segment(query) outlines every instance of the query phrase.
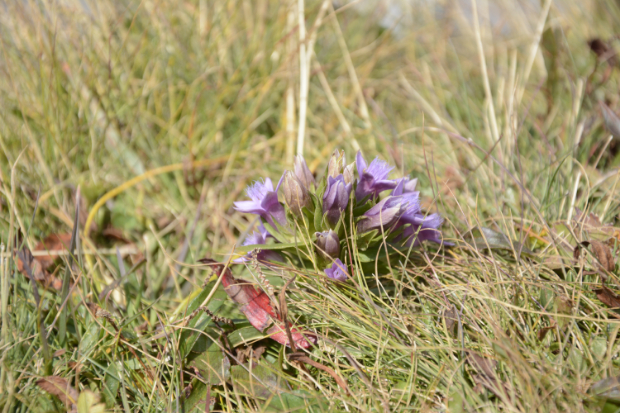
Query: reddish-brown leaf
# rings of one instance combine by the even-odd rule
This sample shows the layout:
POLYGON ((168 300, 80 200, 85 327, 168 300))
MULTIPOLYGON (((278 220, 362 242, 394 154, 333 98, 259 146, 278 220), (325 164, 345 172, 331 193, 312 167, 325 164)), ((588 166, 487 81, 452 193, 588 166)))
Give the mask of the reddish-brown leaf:
POLYGON ((56 376, 47 376, 37 381, 36 384, 48 393, 59 398, 64 405, 68 407, 77 403, 79 392, 73 388, 66 379, 56 376))
POLYGON ((620 308, 620 297, 616 296, 613 292, 603 285, 602 288, 594 290, 599 300, 608 306, 612 308, 620 308))
POLYGON ((24 247, 15 253, 18 270, 28 278, 32 278, 37 281, 44 283, 45 286, 50 286, 55 289, 60 290, 62 286, 61 280, 46 271, 38 260, 32 254, 27 247, 24 247))
POLYGON ((598 260, 602 269, 611 272, 615 269, 615 264, 611 249, 608 245, 602 242, 595 240, 591 240, 590 243, 595 256, 598 260))
POLYGON ((555 326, 547 326, 549 327, 544 327, 539 330, 537 334, 538 340, 541 341, 546 337, 547 333, 555 328, 555 326))
MULTIPOLYGON (((244 280, 236 279, 232 276, 232 272, 222 264, 210 259, 203 259, 199 262, 210 264, 214 268, 215 272, 222 276, 222 284, 226 292, 232 300, 241 306, 240 311, 247 317, 249 322, 258 330, 262 332, 269 326, 272 325, 267 332, 271 338, 280 343, 290 347, 283 321, 278 316, 274 310, 269 297, 263 290, 244 280)), ((316 336, 310 333, 302 332, 292 326, 291 332, 296 346, 303 348, 308 348, 316 343, 316 336)))
MULTIPOLYGON (((62 233, 60 234, 52 234, 47 237, 36 245, 35 251, 61 251, 69 249, 72 233, 62 233)), ((41 255, 34 258, 41 264, 41 265, 44 270, 46 270, 53 264, 57 257, 54 255, 41 255)))

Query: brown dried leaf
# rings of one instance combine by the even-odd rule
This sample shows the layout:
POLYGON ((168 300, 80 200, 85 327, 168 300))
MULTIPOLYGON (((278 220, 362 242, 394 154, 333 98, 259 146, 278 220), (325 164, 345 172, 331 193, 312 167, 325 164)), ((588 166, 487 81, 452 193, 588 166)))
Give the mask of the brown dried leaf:
POLYGON ((610 49, 604 41, 598 38, 594 38, 590 40, 589 39, 588 44, 590 48, 596 55, 596 56, 600 58, 610 51, 610 49))
POLYGON ((479 374, 482 374, 487 377, 495 379, 495 374, 494 370, 497 364, 497 361, 486 358, 473 353, 471 353, 467 356, 467 360, 472 367, 474 367, 479 374))
POLYGON ((601 268, 607 271, 612 272, 615 268, 615 264, 613 256, 610 247, 606 244, 602 242, 593 239, 590 243, 593 251, 600 264, 601 268))
POLYGON ((53 357, 59 357, 65 354, 66 353, 66 349, 59 349, 53 353, 53 357))
POLYGON ((537 334, 538 340, 541 341, 545 338, 548 332, 556 328, 554 327, 556 326, 547 326, 549 327, 544 327, 539 330, 537 334))
POLYGON ((610 238, 607 242, 602 242, 597 240, 585 241, 575 246, 573 253, 573 257, 575 261, 579 261, 581 246, 586 247, 591 246, 592 252, 598 261, 597 266, 604 271, 612 272, 615 268, 615 261, 611 250, 611 246, 615 242, 615 238, 610 238))
POLYGON ((23 247, 21 250, 17 251, 15 255, 17 259, 17 267, 20 272, 29 279, 32 278, 37 281, 44 283, 46 287, 50 286, 59 291, 62 287, 62 282, 53 274, 48 273, 43 267, 39 261, 35 258, 27 247, 23 247))
POLYGON ((454 307, 450 307, 450 308, 445 309, 443 313, 443 317, 446 324, 447 331, 451 334, 454 334, 456 327, 457 327, 458 317, 456 309, 454 307))
MULTIPOLYGON (((62 233, 60 234, 52 234, 47 237, 36 245, 35 251, 61 251, 69 249, 72 233, 62 233)), ((46 270, 53 264, 57 257, 52 255, 42 255, 35 258, 41 265, 44 270, 46 270)))
POLYGON ((37 381, 36 384, 48 393, 58 397, 65 406, 69 407, 76 404, 79 396, 78 391, 73 388, 66 379, 56 376, 47 376, 37 381))
POLYGON ((509 390, 505 384, 499 381, 494 371, 498 362, 472 353, 467 356, 468 363, 476 370, 477 374, 473 374, 472 377, 476 385, 473 391, 480 392, 483 387, 486 388, 500 398, 504 394, 508 394, 509 390))
POLYGON ((620 308, 620 297, 616 296, 613 292, 603 285, 602 288, 593 291, 597 294, 597 298, 602 302, 608 306, 612 308, 620 308))

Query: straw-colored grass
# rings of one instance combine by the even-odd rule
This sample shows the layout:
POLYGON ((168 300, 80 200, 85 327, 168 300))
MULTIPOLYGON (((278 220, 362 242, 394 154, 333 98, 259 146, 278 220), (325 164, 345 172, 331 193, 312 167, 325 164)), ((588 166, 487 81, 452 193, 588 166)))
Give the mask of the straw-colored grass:
POLYGON ((391 27, 381 27, 382 6, 370 11, 359 2, 335 9, 330 1, 58 1, 0 1, 0 213, 2 326, 0 340, 0 407, 5 412, 62 411, 68 408, 36 382, 47 375, 61 377, 82 395, 92 390, 111 411, 264 411, 293 409, 315 411, 618 411, 618 387, 610 400, 600 396, 600 380, 620 376, 619 315, 609 292, 594 292, 604 283, 617 292, 620 197, 620 144, 604 124, 599 102, 620 111, 618 58, 614 56, 620 9, 615 0, 572 2, 488 2, 401 6, 405 16, 391 27), (276 181, 300 151, 319 177, 335 148, 345 149, 350 162, 358 148, 369 158, 379 156, 398 166, 395 175, 417 176, 425 210, 443 214, 445 238, 457 245, 449 249, 428 245, 392 264, 390 273, 361 272, 346 286, 329 283, 314 269, 272 268, 259 277, 253 267, 234 266, 235 274, 258 281, 267 279, 277 292, 295 273, 298 277, 287 293, 289 317, 320 337, 308 356, 348 382, 348 395, 329 372, 289 361, 284 347, 256 333, 198 260, 206 256, 225 262, 253 224, 231 207, 249 183, 264 176, 276 181), (18 269, 17 249, 31 249, 50 234, 71 234, 78 200, 78 254, 72 266, 66 253, 48 270, 59 280, 73 280, 60 290, 30 281, 18 269), (259 362, 237 364, 240 353, 227 355, 231 372, 223 376, 220 331, 205 312, 191 313, 205 301, 216 317, 231 318, 236 327, 220 322, 234 348, 267 346, 259 362), (582 241, 609 240, 614 267, 602 269, 597 248, 584 248, 576 261, 572 249, 582 241), (607 42, 613 50, 599 59, 587 45, 595 37, 607 42), (198 377, 196 359, 212 363, 198 377), (200 351, 188 352, 187 344, 200 337, 200 351), (590 212, 610 227, 597 228, 590 212))

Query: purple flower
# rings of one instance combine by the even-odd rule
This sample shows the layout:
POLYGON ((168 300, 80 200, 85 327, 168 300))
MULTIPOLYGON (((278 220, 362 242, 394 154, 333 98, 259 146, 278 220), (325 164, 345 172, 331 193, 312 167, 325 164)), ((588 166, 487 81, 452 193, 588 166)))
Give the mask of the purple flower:
POLYGON ((333 259, 338 258, 340 251, 340 243, 338 235, 334 231, 330 229, 329 231, 321 232, 316 232, 317 240, 315 244, 317 248, 318 253, 322 256, 326 258, 333 259))
POLYGON ((332 266, 325 269, 324 272, 328 277, 338 281, 346 281, 348 276, 345 265, 343 264, 341 260, 337 258, 332 266))
POLYGON ((327 187, 323 196, 323 213, 327 215, 327 220, 331 225, 335 225, 340 218, 342 212, 347 206, 352 188, 352 184, 346 184, 343 175, 341 174, 336 177, 327 176, 327 187))
POLYGON ((251 199, 251 201, 240 201, 234 203, 235 210, 245 213, 250 213, 258 215, 274 227, 274 219, 281 225, 286 225, 286 217, 284 207, 279 203, 277 193, 282 181, 283 175, 278 184, 277 188, 274 190, 272 182, 268 177, 263 182, 257 181, 246 189, 246 193, 251 199))
MULTIPOLYGON (((247 236, 242 244, 243 246, 250 245, 265 245, 267 238, 271 236, 262 224, 259 224, 258 232, 255 231, 251 234, 247 236)), ((259 262, 272 261, 277 261, 284 262, 282 255, 275 251, 269 250, 259 250, 257 258, 259 262)), ((252 258, 251 252, 244 256, 236 259, 232 262, 239 263, 249 262, 252 258)))
POLYGON ((378 159, 373 160, 370 165, 367 164, 360 151, 358 151, 356 161, 359 179, 355 195, 358 202, 370 195, 375 198, 383 191, 396 188, 397 183, 396 181, 387 179, 389 173, 393 168, 385 162, 378 159))
MULTIPOLYGON (((397 240, 405 240, 405 245, 410 246, 416 246, 420 245, 422 241, 429 241, 441 244, 442 240, 441 232, 439 229, 444 219, 437 213, 426 215, 419 213, 408 215, 403 215, 396 226, 411 224, 404 229, 402 234, 398 236, 397 240)), ((452 245, 451 243, 443 242, 447 245, 452 245)))
POLYGON ((401 195, 405 193, 410 193, 414 192, 417 185, 418 179, 411 179, 408 177, 404 177, 402 178, 396 179, 396 186, 392 192, 392 195, 401 195))
POLYGON ((369 210, 362 216, 362 220, 358 222, 357 227, 358 232, 362 233, 383 227, 386 228, 395 223, 403 212, 403 196, 389 196, 379 202, 369 210))

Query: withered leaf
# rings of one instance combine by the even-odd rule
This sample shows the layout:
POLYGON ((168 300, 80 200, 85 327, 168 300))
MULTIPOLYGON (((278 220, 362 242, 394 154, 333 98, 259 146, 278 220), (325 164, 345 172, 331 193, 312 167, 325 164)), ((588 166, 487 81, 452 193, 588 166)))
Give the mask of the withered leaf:
POLYGON ((473 353, 470 353, 467 357, 468 362, 475 370, 477 374, 473 374, 472 377, 476 385, 474 391, 480 391, 484 387, 499 397, 503 394, 508 394, 509 392, 507 386, 503 383, 500 382, 494 371, 497 365, 497 361, 486 358, 473 353))
POLYGON ((48 393, 57 397, 61 400, 65 406, 76 405, 79 395, 78 391, 73 388, 66 379, 56 376, 47 376, 37 381, 36 384, 48 393))
POLYGON ((599 261, 601 267, 605 270, 610 272, 615 269, 615 265, 613 256, 610 248, 608 245, 596 240, 592 240, 590 242, 594 253, 596 257, 599 261))
POLYGON ((539 330, 537 334, 538 340, 541 341, 545 338, 548 332, 556 328, 554 327, 556 326, 547 326, 549 327, 544 327, 539 330))
MULTIPOLYGON (((615 268, 615 264, 613 256, 611 250, 610 246, 606 243, 596 240, 589 241, 585 241, 580 244, 585 247, 590 245, 593 253, 599 262, 599 266, 602 270, 612 272, 615 268)), ((574 257, 579 258, 578 245, 575 250, 574 257)))
MULTIPOLYGON (((47 237, 36 245, 35 251, 61 251, 69 249, 72 233, 61 233, 59 234, 52 234, 47 237)), ((40 255, 35 258, 41 265, 44 270, 46 270, 53 264, 57 257, 58 256, 44 255, 40 255)))
MULTIPOLYGON (((234 278, 231 271, 222 264, 210 259, 203 259, 199 262, 211 264, 217 274, 222 276, 222 284, 227 294, 233 301, 241 306, 240 311, 247 317, 250 324, 262 333, 268 326, 272 325, 267 331, 271 338, 280 343, 290 347, 289 341, 284 323, 274 310, 269 297, 263 290, 244 280, 239 280, 234 278)), ((311 333, 301 331, 293 327, 290 330, 296 347, 308 348, 316 343, 316 336, 311 333)))
POLYGON ((603 56, 607 53, 609 52, 609 48, 606 43, 602 40, 598 38, 593 38, 588 41, 588 44, 593 53, 595 53, 599 58, 603 56))
POLYGON ((612 226, 607 224, 603 224, 598 216, 591 212, 587 214, 580 209, 575 206, 575 213, 573 217, 573 221, 577 226, 582 228, 585 232, 592 233, 601 233, 611 235, 614 233, 615 228, 612 226))
POLYGON ((593 393, 597 396, 606 399, 615 401, 620 403, 620 377, 609 377, 598 381, 592 384, 589 391, 593 393))
POLYGON ((452 334, 454 334, 458 321, 458 315, 456 309, 453 307, 449 307, 451 308, 444 309, 443 316, 446 326, 448 332, 452 334))
POLYGON ((594 290, 599 300, 608 306, 612 308, 620 308, 620 297, 616 296, 613 292, 603 285, 602 288, 594 290))
POLYGON ((62 287, 62 281, 54 275, 47 272, 43 267, 37 258, 33 257, 32 253, 27 247, 23 247, 21 250, 17 251, 15 255, 17 259, 16 261, 18 270, 26 277, 43 283, 46 287, 50 286, 55 289, 60 290, 62 287))
POLYGON ((495 374, 494 370, 497 364, 497 361, 486 358, 473 353, 471 353, 467 356, 467 360, 472 367, 474 367, 479 374, 482 374, 490 378, 495 378, 495 374))

